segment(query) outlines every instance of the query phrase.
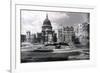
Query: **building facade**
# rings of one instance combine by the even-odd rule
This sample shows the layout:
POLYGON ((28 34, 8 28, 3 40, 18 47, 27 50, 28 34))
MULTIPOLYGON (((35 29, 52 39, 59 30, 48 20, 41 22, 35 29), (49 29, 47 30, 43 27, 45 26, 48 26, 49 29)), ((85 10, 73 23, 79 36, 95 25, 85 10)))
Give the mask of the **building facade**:
POLYGON ((75 28, 75 34, 78 39, 79 37, 79 40, 80 44, 84 46, 88 44, 89 44, 89 24, 86 22, 85 22, 81 24, 77 24, 75 28))
POLYGON ((71 27, 67 26, 68 27, 63 27, 60 29, 58 29, 58 42, 69 43, 73 42, 72 41, 72 37, 74 34, 74 29, 71 25, 71 27))

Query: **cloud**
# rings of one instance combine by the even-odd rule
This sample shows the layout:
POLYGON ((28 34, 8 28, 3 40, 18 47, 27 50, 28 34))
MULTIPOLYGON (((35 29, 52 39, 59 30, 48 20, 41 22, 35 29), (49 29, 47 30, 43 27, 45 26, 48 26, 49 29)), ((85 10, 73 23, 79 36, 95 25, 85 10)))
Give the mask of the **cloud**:
POLYGON ((50 20, 54 22, 63 18, 67 18, 68 20, 69 16, 65 13, 57 12, 50 12, 47 14, 51 16, 49 16, 50 20))

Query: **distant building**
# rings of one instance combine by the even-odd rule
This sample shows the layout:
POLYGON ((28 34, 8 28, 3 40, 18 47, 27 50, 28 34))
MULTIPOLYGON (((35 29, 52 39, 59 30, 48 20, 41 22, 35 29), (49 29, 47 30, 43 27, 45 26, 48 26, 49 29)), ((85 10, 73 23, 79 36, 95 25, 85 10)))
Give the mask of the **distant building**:
POLYGON ((28 31, 26 33, 26 40, 27 42, 31 42, 31 33, 32 32, 28 31))
POLYGON ((36 39, 37 43, 42 43, 42 33, 37 33, 37 35, 36 39))
POLYGON ((62 29, 58 29, 58 42, 63 42, 64 41, 63 38, 64 40, 63 31, 63 27, 62 29))
POLYGON ((37 42, 36 39, 36 34, 31 34, 30 37, 30 42, 33 44, 37 42))
POLYGON ((53 42, 57 42, 57 33, 54 32, 53 35, 53 42))
POLYGON ((26 40, 26 35, 21 34, 21 42, 25 42, 26 40))

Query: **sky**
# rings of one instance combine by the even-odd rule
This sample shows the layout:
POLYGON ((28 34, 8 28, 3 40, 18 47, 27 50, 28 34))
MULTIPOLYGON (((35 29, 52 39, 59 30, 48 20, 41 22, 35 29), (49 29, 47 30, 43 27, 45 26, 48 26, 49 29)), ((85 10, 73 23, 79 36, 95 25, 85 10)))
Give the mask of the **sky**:
POLYGON ((88 13, 84 13, 74 12, 52 12, 48 11, 50 12, 46 11, 35 11, 29 10, 31 11, 26 10, 22 10, 21 13, 21 34, 26 34, 27 31, 29 31, 33 34, 39 32, 41 32, 43 23, 44 19, 45 21, 46 15, 47 13, 48 15, 48 17, 51 22, 51 24, 53 28, 53 31, 54 29, 56 33, 57 31, 57 29, 61 28, 63 25, 63 27, 70 26, 74 26, 74 24, 78 24, 82 23, 87 22, 89 18, 88 17, 88 13))

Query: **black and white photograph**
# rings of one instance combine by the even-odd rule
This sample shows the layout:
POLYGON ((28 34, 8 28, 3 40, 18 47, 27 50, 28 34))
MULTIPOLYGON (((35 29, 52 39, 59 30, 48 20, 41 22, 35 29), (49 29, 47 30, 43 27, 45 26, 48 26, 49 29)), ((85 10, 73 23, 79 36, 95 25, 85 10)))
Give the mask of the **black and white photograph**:
POLYGON ((68 61, 89 60, 90 58, 90 28, 89 30, 90 26, 90 13, 84 12, 74 12, 60 11, 56 11, 34 10, 26 10, 22 9, 21 11, 20 9, 20 55, 20 62, 22 63, 39 62, 43 62, 60 61, 68 61))

